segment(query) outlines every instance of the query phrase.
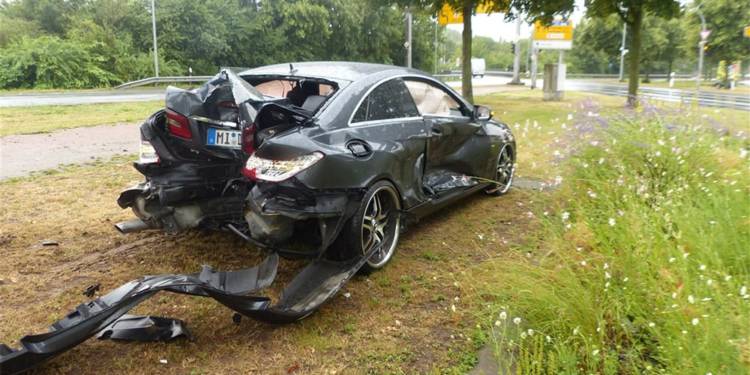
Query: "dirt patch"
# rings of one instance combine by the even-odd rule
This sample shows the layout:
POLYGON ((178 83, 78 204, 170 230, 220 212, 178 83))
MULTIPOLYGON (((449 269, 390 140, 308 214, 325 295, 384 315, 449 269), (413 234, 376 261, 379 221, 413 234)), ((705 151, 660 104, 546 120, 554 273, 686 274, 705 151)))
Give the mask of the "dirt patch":
POLYGON ((24 176, 32 172, 56 168, 61 165, 91 162, 99 158, 109 158, 118 154, 133 154, 138 152, 140 136, 137 124, 132 123, 124 123, 113 125, 106 125, 68 129, 44 134, 14 135, 0 137, 0 180, 24 176))
MULTIPOLYGON (((232 311, 211 300, 168 294, 157 295, 133 311, 186 320, 196 340, 146 344, 122 344, 90 340, 42 367, 40 373, 64 372, 221 373, 431 372, 453 368, 472 356, 475 344, 470 334, 475 327, 481 296, 473 295, 471 286, 463 285, 463 274, 481 260, 502 255, 522 240, 533 220, 526 216, 528 203, 537 192, 513 190, 506 197, 494 198, 477 195, 446 209, 415 226, 404 235, 397 254, 387 268, 368 276, 356 276, 333 300, 308 319, 292 325, 275 326, 244 318, 239 324, 232 323, 232 311)), ((265 255, 228 233, 190 232, 174 236, 154 232, 123 236, 112 228, 113 223, 131 216, 114 203, 118 190, 139 178, 125 158, 93 166, 71 168, 61 173, 0 184, 0 192, 9 203, 0 214, 0 238, 8 238, 2 249, 4 260, 0 266, 0 323, 0 342, 14 346, 23 334, 44 332, 47 326, 88 298, 81 295, 88 285, 100 282, 103 293, 134 278, 148 274, 196 272, 204 263, 227 271, 257 264, 265 255), (59 246, 40 246, 42 239, 53 239, 59 246)), ((276 295, 303 262, 283 260, 277 281, 269 294, 276 295)))

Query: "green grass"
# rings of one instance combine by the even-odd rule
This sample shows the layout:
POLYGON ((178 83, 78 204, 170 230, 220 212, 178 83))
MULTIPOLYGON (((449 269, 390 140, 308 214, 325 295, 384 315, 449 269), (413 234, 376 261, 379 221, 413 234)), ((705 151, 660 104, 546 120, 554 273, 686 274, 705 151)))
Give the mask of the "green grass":
POLYGON ((579 118, 577 130, 569 137, 572 147, 560 147, 565 159, 561 166, 565 182, 555 194, 537 203, 537 213, 544 225, 535 244, 522 248, 517 257, 504 257, 486 263, 470 276, 480 295, 491 302, 492 342, 500 358, 510 358, 518 373, 737 373, 749 373, 750 360, 750 226, 750 160, 747 137, 729 136, 717 131, 701 116, 670 115, 662 111, 658 114, 634 113, 603 120, 597 117, 579 118))
POLYGON ((60 106, 5 107, 0 109, 0 136, 24 134, 44 133, 62 129, 107 124, 139 122, 163 106, 163 102, 158 101, 114 103, 60 106))

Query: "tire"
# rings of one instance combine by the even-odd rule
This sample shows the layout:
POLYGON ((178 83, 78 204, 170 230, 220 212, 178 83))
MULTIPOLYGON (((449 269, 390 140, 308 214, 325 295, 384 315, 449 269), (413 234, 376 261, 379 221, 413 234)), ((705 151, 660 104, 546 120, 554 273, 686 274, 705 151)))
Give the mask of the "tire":
POLYGON ((510 190, 514 175, 515 167, 515 163, 512 147, 505 143, 498 154, 496 165, 494 180, 501 183, 496 185, 491 186, 485 190, 485 193, 491 196, 500 196, 505 194, 510 190))
POLYGON ((380 246, 360 270, 364 273, 370 273, 384 267, 390 260, 395 252, 398 243, 400 228, 400 213, 401 207, 399 195, 395 187, 389 181, 378 181, 370 187, 364 196, 359 208, 354 215, 342 235, 343 242, 347 248, 347 252, 353 256, 361 256, 371 250, 373 246, 380 246))

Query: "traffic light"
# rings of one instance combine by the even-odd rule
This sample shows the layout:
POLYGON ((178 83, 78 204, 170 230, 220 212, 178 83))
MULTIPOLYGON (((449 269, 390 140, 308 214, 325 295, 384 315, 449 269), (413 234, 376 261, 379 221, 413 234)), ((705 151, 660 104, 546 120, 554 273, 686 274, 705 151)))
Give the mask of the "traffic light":
POLYGON ((516 50, 516 44, 515 42, 511 42, 511 53, 515 54, 516 50))

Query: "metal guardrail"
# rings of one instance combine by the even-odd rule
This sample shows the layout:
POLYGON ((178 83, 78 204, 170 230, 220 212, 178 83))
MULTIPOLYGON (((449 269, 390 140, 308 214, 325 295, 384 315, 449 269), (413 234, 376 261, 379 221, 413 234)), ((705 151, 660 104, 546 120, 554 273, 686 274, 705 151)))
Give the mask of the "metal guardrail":
MULTIPOLYGON (((568 78, 579 78, 602 79, 619 79, 619 74, 599 74, 577 73, 570 73, 565 75, 568 78)), ((655 74, 649 74, 649 79, 667 79, 668 77, 666 73, 659 73, 655 74)), ((689 74, 675 74, 674 79, 695 79, 695 75, 689 74)), ((645 75, 641 74, 640 77, 645 79, 645 75)), ((627 78, 627 75, 624 77, 627 78)))
POLYGON ((151 77, 129 82, 120 85, 115 87, 115 89, 122 89, 136 87, 153 84, 164 83, 192 82, 203 82, 208 80, 213 76, 167 76, 163 77, 151 77))
MULTIPOLYGON (((671 102, 690 103, 697 103, 701 106, 727 108, 750 111, 750 95, 744 94, 729 94, 706 91, 702 91, 698 94, 694 91, 675 89, 639 87, 639 96, 643 98, 659 100, 671 102)), ((627 86, 623 85, 611 85, 583 82, 567 82, 566 87, 573 90, 585 91, 617 96, 628 96, 627 86)))

